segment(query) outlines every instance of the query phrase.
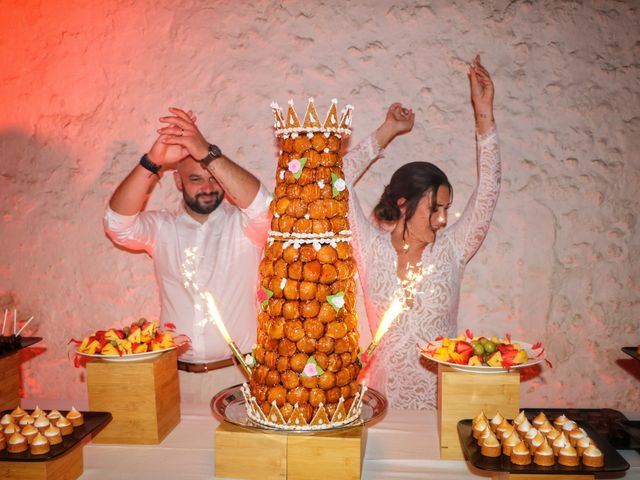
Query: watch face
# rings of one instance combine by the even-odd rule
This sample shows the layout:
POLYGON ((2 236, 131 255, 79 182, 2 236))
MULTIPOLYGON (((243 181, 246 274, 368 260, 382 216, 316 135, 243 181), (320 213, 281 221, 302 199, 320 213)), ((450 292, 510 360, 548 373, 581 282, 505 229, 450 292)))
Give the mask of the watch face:
POLYGON ((209 155, 213 157, 213 158, 217 158, 221 156, 222 154, 221 150, 215 145, 210 145, 209 150, 209 155))

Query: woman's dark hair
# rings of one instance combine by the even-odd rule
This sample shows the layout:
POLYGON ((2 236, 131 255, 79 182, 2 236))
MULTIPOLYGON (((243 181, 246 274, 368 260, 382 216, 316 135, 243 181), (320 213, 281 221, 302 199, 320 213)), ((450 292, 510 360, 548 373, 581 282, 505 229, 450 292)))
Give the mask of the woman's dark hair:
POLYGON ((453 197, 453 189, 445 173, 432 163, 416 161, 408 163, 397 169, 392 176, 390 182, 385 188, 379 202, 374 209, 374 214, 377 220, 391 222, 399 220, 402 214, 397 202, 401 198, 405 198, 405 221, 411 219, 415 212, 419 202, 427 191, 430 195, 432 213, 437 210, 436 196, 439 186, 446 186, 453 197))

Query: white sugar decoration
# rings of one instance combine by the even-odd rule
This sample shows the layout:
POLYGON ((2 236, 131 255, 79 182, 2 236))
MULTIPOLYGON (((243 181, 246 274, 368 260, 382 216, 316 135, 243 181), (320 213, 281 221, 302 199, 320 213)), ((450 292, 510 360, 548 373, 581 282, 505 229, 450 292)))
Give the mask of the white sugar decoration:
POLYGON ((328 153, 330 152, 329 148, 325 147, 323 150, 323 153, 328 153))
POLYGON ((315 251, 319 251, 321 249, 321 245, 318 241, 314 241, 313 243, 313 247, 315 251))
POLYGON ((306 219, 310 219, 310 215, 309 214, 305 214, 304 217, 306 219))
POLYGON ((287 282, 286 278, 282 278, 282 279, 280 283, 280 288, 281 290, 285 288, 287 282))

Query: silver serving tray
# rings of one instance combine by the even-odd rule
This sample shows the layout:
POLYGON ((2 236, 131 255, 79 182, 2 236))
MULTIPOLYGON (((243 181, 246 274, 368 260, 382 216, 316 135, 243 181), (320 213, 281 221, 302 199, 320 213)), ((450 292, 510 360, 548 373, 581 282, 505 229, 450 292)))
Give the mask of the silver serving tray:
POLYGON ((372 423, 382 418, 387 408, 387 400, 381 393, 368 387, 363 401, 361 417, 353 422, 333 428, 316 431, 304 430, 283 430, 269 427, 258 424, 249 419, 246 412, 245 399, 241 391, 241 383, 221 391, 212 398, 211 403, 211 409, 215 417, 221 421, 226 421, 235 425, 252 429, 273 432, 304 434, 315 434, 319 432, 325 432, 357 426, 372 423))

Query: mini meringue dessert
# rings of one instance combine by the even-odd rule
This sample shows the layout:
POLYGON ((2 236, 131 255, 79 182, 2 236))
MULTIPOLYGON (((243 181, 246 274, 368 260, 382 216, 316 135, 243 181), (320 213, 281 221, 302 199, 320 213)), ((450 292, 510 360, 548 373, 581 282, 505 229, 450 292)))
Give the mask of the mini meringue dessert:
POLYGON ((83 425, 84 423, 83 415, 73 407, 72 408, 68 413, 66 417, 71 423, 74 427, 77 427, 83 425))
POLYGON ((524 441, 521 441, 512 449, 510 457, 511 462, 517 465, 529 465, 532 461, 530 451, 524 441))
POLYGON ((4 414, 0 420, 0 425, 4 427, 15 422, 14 418, 9 414, 4 414))
POLYGON ((51 424, 43 433, 46 438, 51 445, 56 445, 62 443, 62 438, 61 433, 59 428, 51 424))
POLYGON ((8 425, 3 428, 5 439, 7 440, 15 433, 19 433, 20 429, 16 424, 12 423, 8 425))
POLYGON ((18 406, 11 412, 11 416, 17 421, 25 415, 26 415, 26 411, 24 410, 19 406, 18 406))
POLYGON ((533 461, 536 465, 545 466, 552 466, 555 462, 553 451, 545 439, 536 449, 534 455, 533 461))
POLYGON ((495 432, 499 425, 503 422, 504 418, 498 411, 492 418, 490 423, 491 429, 495 432))
POLYGON ((521 424, 517 426, 517 432, 522 436, 526 435, 526 434, 532 427, 531 423, 526 418, 521 424))
POLYGON ((568 420, 568 418, 563 414, 562 414, 555 419, 553 424, 555 428, 561 431, 563 426, 568 420))
POLYGON ((547 418, 543 412, 540 412, 532 421, 533 426, 539 429, 540 426, 546 422, 548 422, 547 418))
POLYGON ((482 432, 483 432, 489 428, 488 424, 484 419, 480 419, 478 422, 473 425, 472 429, 472 433, 474 438, 477 439, 481 436, 482 432))
POLYGON ((47 417, 52 423, 54 423, 62 416, 60 412, 58 410, 54 409, 55 410, 51 410, 47 417))
POLYGON ((42 433, 49 427, 50 423, 49 419, 42 413, 41 415, 36 418, 33 425, 42 433))
POLYGON ((525 415, 524 410, 521 410, 517 416, 513 419, 513 425, 517 428, 523 421, 527 420, 527 417, 525 415))
POLYGON ((7 441, 7 451, 10 453, 20 453, 25 451, 29 448, 26 438, 19 433, 15 432, 7 441))
POLYGON ((555 429, 553 426, 550 431, 546 434, 546 437, 549 442, 552 442, 562 433, 555 429))
POLYGON ((31 442, 30 449, 31 454, 38 455, 45 454, 50 451, 50 445, 46 438, 40 433, 38 433, 31 442))
POLYGON ((513 429, 513 433, 503 441, 503 445, 502 449, 503 455, 510 456, 513 449, 521 440, 516 431, 513 429))
POLYGON ((500 423, 496 428, 495 430, 495 434, 500 438, 502 437, 502 433, 509 428, 513 428, 506 419, 503 418, 503 419, 500 423))
POLYGON ((544 435, 547 436, 554 428, 548 420, 545 420, 542 424, 537 427, 540 432, 544 435))
POLYGON ((6 440, 2 430, 2 427, 0 427, 0 451, 3 451, 6 447, 6 440))
POLYGON ((604 464, 604 455, 596 446, 592 444, 586 448, 583 452, 582 457, 582 461, 585 466, 592 467, 602 467, 604 464))
POLYGON ((579 463, 579 458, 577 452, 574 447, 568 443, 558 451, 558 463, 565 466, 577 466, 579 463))
POLYGON ((578 427, 569 432, 569 441, 572 446, 576 447, 578 441, 582 438, 588 437, 586 433, 582 428, 578 427))
POLYGON ((31 424, 27 425, 23 428, 22 429, 20 433, 26 438, 28 443, 30 444, 35 437, 39 432, 37 428, 31 424))
POLYGON ((500 457, 502 449, 495 435, 491 434, 483 439, 481 447, 481 454, 485 456, 492 457, 500 457))
POLYGON ((57 421, 55 425, 59 428, 62 435, 63 436, 70 435, 73 431, 73 427, 70 421, 65 417, 60 417, 57 421))
POLYGON ((36 408, 32 411, 31 416, 34 418, 36 418, 46 413, 38 406, 36 406, 36 408))
POLYGON ((486 423, 490 422, 489 421, 484 412, 485 411, 481 411, 477 416, 472 419, 472 426, 474 426, 481 421, 483 421, 486 423))
POLYGON ((582 456, 585 449, 594 443, 590 437, 583 437, 578 440, 575 446, 579 456, 582 456))
POLYGON ((538 431, 537 432, 537 433, 533 438, 528 441, 530 449, 531 454, 533 455, 537 449, 542 443, 546 441, 544 436, 538 431))
POLYGON ((35 420, 31 415, 27 414, 26 414, 20 418, 18 422, 19 426, 22 427, 33 424, 35 420))
POLYGON ((559 451, 567 445, 568 445, 568 442, 564 434, 565 433, 560 433, 560 434, 552 443, 552 447, 554 454, 554 455, 558 456, 559 455, 559 451))

